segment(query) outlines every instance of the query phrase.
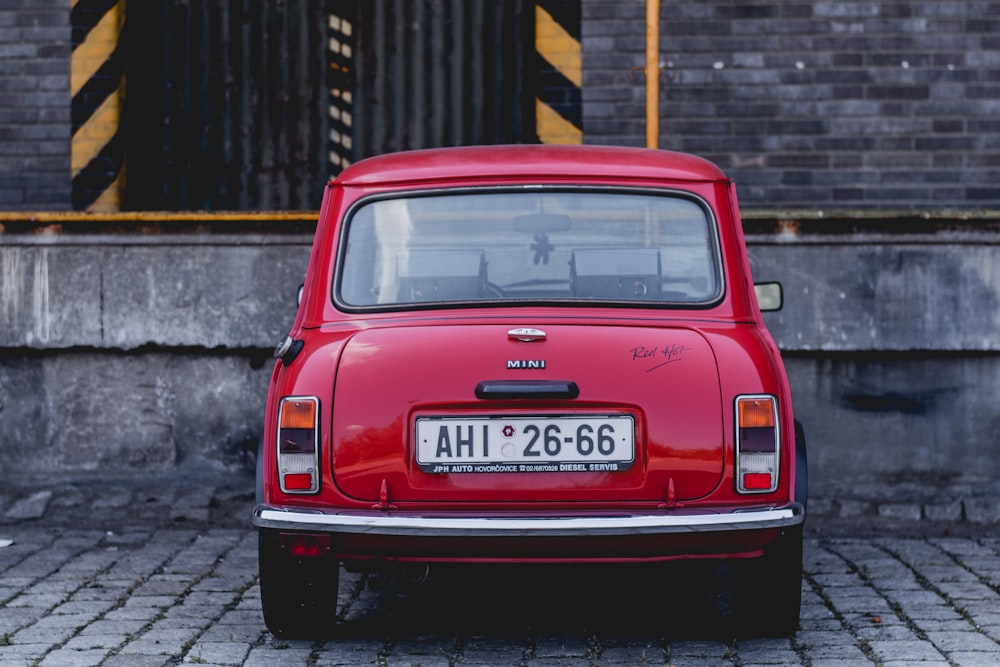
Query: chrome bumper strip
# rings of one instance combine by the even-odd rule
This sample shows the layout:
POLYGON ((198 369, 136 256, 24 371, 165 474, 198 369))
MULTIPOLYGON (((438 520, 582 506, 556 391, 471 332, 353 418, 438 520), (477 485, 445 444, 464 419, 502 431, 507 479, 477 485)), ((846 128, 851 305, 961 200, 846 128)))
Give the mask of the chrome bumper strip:
POLYGON ((386 536, 455 537, 565 537, 607 535, 642 535, 753 530, 793 526, 804 522, 804 511, 801 505, 795 504, 784 508, 721 513, 695 512, 678 512, 659 514, 589 516, 569 516, 537 518, 516 516, 474 517, 410 514, 371 511, 326 513, 259 505, 254 508, 252 520, 254 526, 260 528, 337 533, 355 533, 386 536))

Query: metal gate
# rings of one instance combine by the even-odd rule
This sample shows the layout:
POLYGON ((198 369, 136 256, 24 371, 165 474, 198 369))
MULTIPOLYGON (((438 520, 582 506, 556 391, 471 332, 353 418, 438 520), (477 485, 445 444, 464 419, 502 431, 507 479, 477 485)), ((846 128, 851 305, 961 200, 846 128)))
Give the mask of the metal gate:
POLYGON ((224 0, 217 2, 150 0, 129 3, 124 35, 127 58, 127 93, 123 124, 128 147, 125 209, 195 210, 285 210, 317 208, 326 179, 356 159, 395 150, 435 146, 535 142, 534 99, 525 82, 531 80, 534 0, 224 0))
POLYGON ((476 144, 521 143, 534 140, 533 99, 525 90, 531 54, 533 29, 533 3, 529 0, 507 0, 500 2, 470 2, 466 0, 378 0, 360 3, 358 18, 354 139, 356 156, 365 156, 400 149, 476 144))

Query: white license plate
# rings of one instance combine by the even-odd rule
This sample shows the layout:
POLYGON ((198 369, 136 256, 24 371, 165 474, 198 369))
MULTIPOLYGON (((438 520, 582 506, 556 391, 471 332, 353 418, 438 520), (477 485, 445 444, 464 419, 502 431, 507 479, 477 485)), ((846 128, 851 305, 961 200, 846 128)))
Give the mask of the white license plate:
POLYGON ((600 416, 585 416, 460 418, 418 418, 416 422, 416 461, 421 470, 430 473, 574 472, 620 471, 627 469, 634 462, 634 420, 628 415, 600 416))

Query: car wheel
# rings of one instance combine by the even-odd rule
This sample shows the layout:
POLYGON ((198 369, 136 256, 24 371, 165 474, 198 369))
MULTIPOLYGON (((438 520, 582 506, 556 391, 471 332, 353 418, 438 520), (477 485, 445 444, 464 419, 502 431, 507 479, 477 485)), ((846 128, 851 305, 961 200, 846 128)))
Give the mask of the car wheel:
POLYGON ((802 544, 803 532, 801 525, 784 530, 759 558, 739 563, 733 596, 733 608, 741 634, 748 636, 782 637, 792 635, 798 627, 800 614, 802 577, 802 544))
POLYGON ((258 536, 259 540, 259 569, 262 611, 266 626, 274 636, 284 639, 321 639, 330 637, 334 634, 339 580, 339 562, 331 556, 300 558, 288 555, 281 547, 278 532, 260 529, 258 536))
POLYGON ((803 425, 796 419, 795 424, 796 464, 796 471, 795 500, 801 504, 806 510, 808 502, 808 466, 807 459, 806 440, 803 425))

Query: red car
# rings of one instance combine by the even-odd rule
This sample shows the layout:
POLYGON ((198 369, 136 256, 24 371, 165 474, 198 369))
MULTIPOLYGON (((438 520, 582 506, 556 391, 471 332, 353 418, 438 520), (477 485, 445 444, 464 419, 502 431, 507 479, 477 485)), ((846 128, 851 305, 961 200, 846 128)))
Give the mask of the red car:
POLYGON ((278 637, 321 637, 334 632, 339 570, 441 562, 536 563, 623 563, 692 559, 738 559, 732 599, 734 607, 759 634, 788 634, 798 626, 806 491, 805 441, 793 418, 790 390, 780 355, 761 318, 764 296, 780 305, 779 285, 754 291, 733 184, 715 165, 694 156, 637 148, 517 145, 413 151, 371 158, 346 169, 326 190, 294 326, 278 349, 266 407, 253 524, 258 528, 261 595, 265 625, 278 637))

